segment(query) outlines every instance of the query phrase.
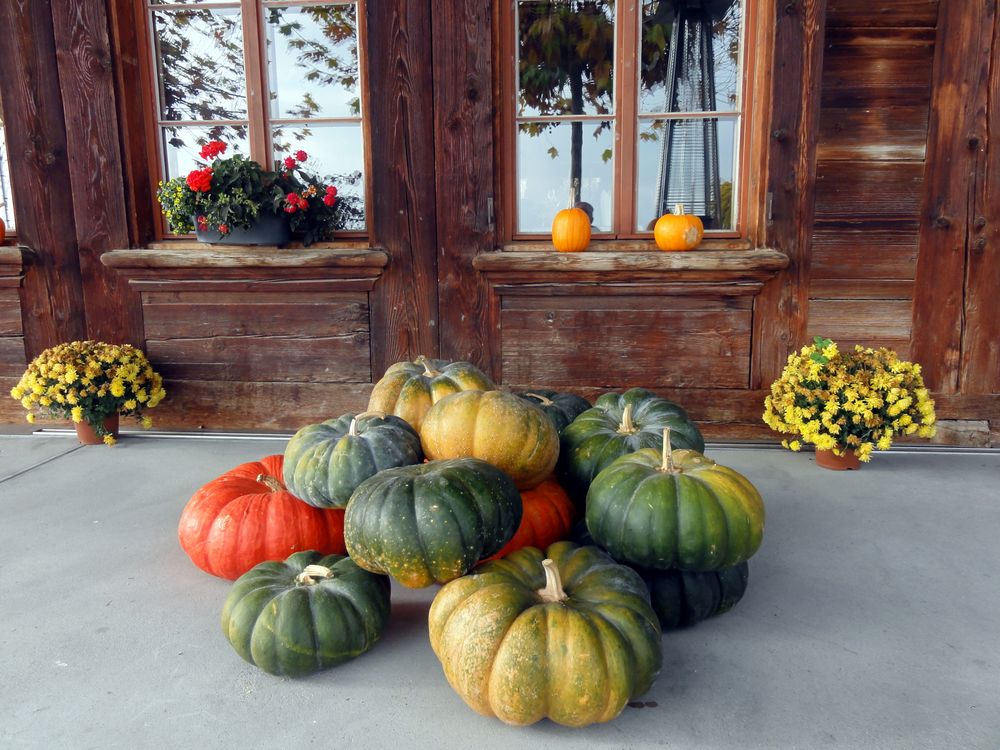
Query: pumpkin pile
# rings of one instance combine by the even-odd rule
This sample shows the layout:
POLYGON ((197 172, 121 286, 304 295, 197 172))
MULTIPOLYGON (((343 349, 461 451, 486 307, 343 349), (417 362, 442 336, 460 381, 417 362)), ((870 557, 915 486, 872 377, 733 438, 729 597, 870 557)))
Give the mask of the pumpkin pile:
POLYGON ((592 405, 578 396, 538 388, 516 394, 500 390, 475 365, 422 358, 393 365, 375 386, 366 411, 305 426, 290 439, 283 454, 240 466, 200 488, 183 511, 178 532, 181 546, 200 569, 235 582, 222 610, 222 631, 241 658, 274 675, 300 676, 334 666, 368 651, 381 637, 390 613, 388 575, 411 589, 440 584, 429 613, 429 639, 451 686, 473 710, 518 726, 545 718, 573 727, 611 720, 652 685, 662 665, 661 633, 732 609, 746 591, 749 558, 761 545, 764 512, 760 495, 745 477, 704 457, 704 438, 682 408, 643 388, 604 394, 592 405))

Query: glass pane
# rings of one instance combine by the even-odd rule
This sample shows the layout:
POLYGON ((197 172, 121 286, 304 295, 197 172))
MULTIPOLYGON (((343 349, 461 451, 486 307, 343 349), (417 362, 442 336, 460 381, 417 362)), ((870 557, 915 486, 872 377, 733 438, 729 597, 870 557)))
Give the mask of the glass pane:
POLYGON ((229 144, 223 158, 239 153, 245 156, 249 156, 249 147, 246 126, 227 126, 210 127, 204 126, 175 126, 162 128, 162 135, 164 146, 166 173, 166 179, 187 175, 192 170, 205 165, 205 161, 200 158, 199 153, 203 145, 211 140, 220 140, 229 144))
POLYGON ((360 101, 356 5, 336 5, 299 8, 270 8, 266 10, 266 34, 270 99, 271 118, 360 117, 360 101))
POLYGON ((246 81, 243 52, 243 39, 239 9, 231 9, 179 11, 157 11, 153 13, 154 38, 162 108, 161 117, 166 120, 239 120, 247 118, 246 81))
POLYGON ((640 113, 673 112, 734 111, 738 109, 741 84, 740 61, 741 27, 743 13, 742 0, 644 0, 643 5, 642 32, 642 52, 639 103, 640 113))
POLYGON ((572 200, 588 203, 593 210, 593 227, 595 231, 611 232, 613 220, 613 130, 611 121, 585 121, 581 122, 557 122, 523 123, 519 125, 517 147, 517 191, 518 233, 549 233, 555 213, 571 204, 571 185, 579 184, 579 191, 572 191, 572 200))
POLYGON ((666 120, 640 120, 637 165, 637 231, 650 231, 657 218, 663 214, 672 211, 675 204, 683 204, 685 212, 701 216, 706 230, 728 230, 734 228, 734 165, 738 117, 666 120))
POLYGON ((306 151, 308 158, 303 166, 304 171, 326 182, 337 186, 340 196, 348 199, 346 205, 350 205, 349 220, 343 228, 350 231, 361 231, 365 230, 364 157, 363 134, 360 123, 318 123, 314 124, 278 125, 273 128, 273 139, 275 159, 280 160, 299 150, 306 151))
POLYGON ((12 195, 5 137, 5 130, 2 112, 0 110, 0 215, 5 223, 8 233, 13 233, 15 226, 12 199, 12 195))
POLYGON ((520 0, 517 5, 518 15, 518 115, 525 116, 579 114, 609 114, 613 112, 613 78, 615 1, 611 0, 520 0))

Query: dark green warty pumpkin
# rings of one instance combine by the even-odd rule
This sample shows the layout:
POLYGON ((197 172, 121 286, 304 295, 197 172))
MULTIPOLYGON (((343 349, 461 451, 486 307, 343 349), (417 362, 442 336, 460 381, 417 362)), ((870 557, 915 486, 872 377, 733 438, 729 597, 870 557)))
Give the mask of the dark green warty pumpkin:
POLYGON ((504 472, 479 459, 464 458, 438 461, 383 471, 362 483, 352 496, 345 514, 345 542, 350 556, 362 567, 373 572, 390 574, 406 587, 418 588, 455 579, 467 573, 478 561, 495 553, 513 537, 521 521, 522 503, 517 487, 504 472))
POLYGON ((547 717, 563 725, 579 727, 616 718, 628 701, 648 691, 659 671, 662 660, 659 623, 650 605, 648 589, 635 571, 614 561, 596 546, 580 547, 568 542, 559 542, 542 551, 528 546, 501 559, 484 563, 471 574, 445 585, 433 600, 429 615, 430 641, 452 688, 476 711, 514 725, 528 725, 547 717))
POLYGON ((661 449, 663 428, 670 428, 673 447, 704 452, 704 441, 699 430, 680 406, 642 388, 634 388, 622 393, 608 393, 599 397, 592 408, 582 413, 562 431, 558 470, 564 485, 577 502, 581 502, 595 476, 618 457, 643 448, 661 449))
POLYGON ((390 606, 390 588, 388 579, 363 570, 347 557, 306 551, 294 554, 282 562, 268 562, 258 565, 237 579, 224 604, 221 621, 224 634, 242 658, 271 674, 287 676, 302 676, 340 664, 367 651, 379 640, 389 616, 390 606))
POLYGON ((580 414, 591 408, 590 402, 579 396, 567 393, 562 393, 547 389, 530 389, 532 390, 516 394, 520 397, 541 408, 544 413, 551 419, 557 431, 561 433, 563 429, 567 426, 580 414))
POLYGON ((586 500, 586 522, 594 541, 618 560, 649 568, 709 571, 734 566, 750 558, 761 545, 764 527, 764 506, 759 492, 744 476, 693 451, 666 449, 660 451, 645 449, 620 457, 597 475, 590 487, 586 500))

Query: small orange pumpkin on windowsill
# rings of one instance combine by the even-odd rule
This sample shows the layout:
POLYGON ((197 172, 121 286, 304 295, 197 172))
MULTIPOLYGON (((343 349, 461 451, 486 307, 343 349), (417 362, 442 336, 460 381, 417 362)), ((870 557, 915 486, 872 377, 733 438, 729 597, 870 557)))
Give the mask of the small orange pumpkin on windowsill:
POLYGON ((675 204, 674 214, 665 214, 658 219, 654 227, 654 239, 659 249, 665 251, 685 251, 694 249, 699 245, 704 235, 704 228, 701 219, 697 216, 684 213, 684 204, 675 204))

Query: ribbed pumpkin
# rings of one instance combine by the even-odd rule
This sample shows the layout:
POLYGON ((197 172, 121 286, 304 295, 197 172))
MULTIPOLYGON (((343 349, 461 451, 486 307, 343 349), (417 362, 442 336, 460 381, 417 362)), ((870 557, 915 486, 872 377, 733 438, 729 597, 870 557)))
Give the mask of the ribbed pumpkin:
POLYGON ((560 210, 554 217, 552 227, 552 239, 553 245, 559 252, 577 252, 585 250, 589 244, 591 237, 591 223, 590 218, 584 210, 577 207, 560 210))
POLYGON ((559 433, 578 416, 592 406, 589 401, 577 395, 545 389, 531 389, 533 390, 517 394, 522 398, 539 407, 552 421, 559 433))
POLYGON ((286 561, 262 563, 239 578, 226 598, 221 617, 223 633, 242 658, 271 674, 298 677, 340 664, 369 650, 381 637, 390 612, 390 588, 388 579, 362 570, 349 558, 338 555, 324 556, 314 551, 303 551, 290 556, 286 561))
POLYGON ((182 512, 178 529, 179 543, 196 566, 213 575, 233 580, 263 561, 284 559, 293 552, 311 549, 327 553, 344 553, 344 511, 335 509, 317 509, 303 502, 285 489, 278 478, 282 475, 283 456, 273 455, 256 462, 243 464, 204 485, 189 501, 182 512))
POLYGON ((480 560, 495 553, 513 537, 520 523, 522 512, 520 495, 510 478, 497 468, 477 459, 456 459, 385 470, 363 482, 354 493, 346 510, 345 537, 348 553, 360 566, 373 572, 390 574, 406 587, 417 588, 449 581, 466 574, 480 560))
POLYGON ((643 448, 661 449, 663 428, 670 428, 673 447, 692 449, 700 453, 704 451, 704 441, 700 432, 680 406, 642 388, 634 388, 621 393, 613 392, 604 394, 597 399, 593 408, 582 413, 562 431, 559 473, 565 487, 576 501, 582 502, 593 478, 616 458, 643 448))
POLYGON ((537 407, 511 393, 500 391, 467 391, 443 398, 427 412, 421 430, 421 441, 425 455, 432 459, 470 457, 483 460, 503 470, 513 479, 519 489, 529 489, 538 485, 551 474, 559 455, 559 436, 551 420, 537 407))
POLYGON ((567 539, 577 516, 577 509, 565 491, 554 479, 548 479, 533 489, 521 491, 523 511, 521 523, 513 538, 497 553, 488 559, 494 559, 503 557, 516 550, 526 547, 544 548, 558 541, 567 539))
POLYGON ((547 717, 560 724, 576 727, 613 720, 630 700, 649 690, 661 666, 660 626, 649 602, 648 589, 634 570, 618 564, 596 547, 580 547, 561 541, 544 551, 524 547, 503 559, 483 563, 472 574, 447 584, 435 597, 429 613, 430 642, 453 689, 476 711, 514 725, 528 725, 547 717))
POLYGON ((697 216, 684 213, 684 206, 676 203, 673 214, 666 214, 660 217, 654 226, 654 239, 659 249, 666 251, 683 251, 695 249, 700 243, 704 235, 704 228, 702 220, 697 216))
POLYGON ((497 387, 486 374, 468 362, 451 362, 419 356, 414 362, 400 362, 389 367, 383 376, 373 388, 367 410, 385 412, 403 418, 419 433, 425 415, 432 405, 444 397, 461 391, 476 390, 493 390, 497 387))
POLYGON ((658 570, 639 568, 638 571, 650 590, 651 603, 664 631, 693 625, 703 620, 729 611, 740 601, 746 590, 748 582, 748 563, 744 562, 735 566, 708 572, 690 572, 675 570, 658 570))
POLYGON ((420 463, 423 459, 419 436, 407 422, 398 417, 379 412, 366 412, 358 415, 346 414, 334 419, 302 428, 292 437, 285 449, 284 482, 296 496, 317 507, 345 507, 352 493, 362 481, 384 469, 420 463))
POLYGON ((764 506, 759 492, 744 476, 693 451, 685 450, 672 451, 665 442, 663 450, 644 449, 618 458, 594 478, 586 499, 586 522, 593 539, 616 559, 649 568, 709 571, 734 566, 750 558, 761 545, 764 527, 764 506))

